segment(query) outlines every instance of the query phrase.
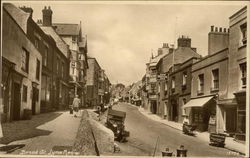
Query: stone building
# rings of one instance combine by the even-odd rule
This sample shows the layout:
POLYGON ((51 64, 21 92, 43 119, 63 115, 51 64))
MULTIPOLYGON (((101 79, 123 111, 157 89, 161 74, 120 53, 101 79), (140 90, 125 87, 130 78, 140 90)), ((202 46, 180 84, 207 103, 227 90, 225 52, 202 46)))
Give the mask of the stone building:
POLYGON ((174 50, 171 48, 169 48, 168 44, 164 43, 162 48, 160 48, 159 47, 157 56, 154 57, 152 54, 152 56, 149 62, 150 63, 147 63, 147 70, 146 77, 148 74, 148 87, 145 87, 149 89, 147 90, 148 96, 148 106, 145 107, 149 108, 146 110, 150 110, 153 114, 158 114, 160 110, 159 109, 158 104, 159 106, 159 95, 158 95, 160 92, 159 87, 159 83, 157 79, 158 77, 158 75, 161 69, 160 64, 159 64, 162 59, 169 54, 171 50, 174 50))
MULTIPOLYGON (((247 52, 247 8, 246 6, 234 14, 229 18, 229 45, 228 50, 229 48, 228 61, 228 83, 227 100, 223 101, 219 101, 220 108, 223 120, 221 123, 224 124, 224 130, 226 131, 235 133, 236 139, 245 140, 246 128, 246 105, 247 71, 247 58, 246 60, 247 52), (230 119, 230 116, 234 116, 234 120, 230 119)), ((217 129, 221 130, 222 128, 217 129)))
POLYGON ((41 80, 42 66, 42 56, 38 50, 35 46, 29 39, 27 35, 27 22, 31 17, 30 13, 26 13, 21 10, 13 5, 8 3, 3 3, 3 21, 2 50, 2 80, 1 89, 3 97, 3 113, 1 113, 1 117, 2 121, 6 121, 19 120, 25 117, 25 112, 29 111, 33 114, 37 114, 40 113, 41 80))
POLYGON ((82 106, 84 106, 85 98, 86 98, 85 94, 86 94, 85 90, 86 80, 86 75, 88 66, 87 57, 87 37, 83 37, 82 34, 81 21, 80 24, 57 23, 52 23, 53 27, 57 33, 65 42, 68 45, 71 52, 70 55, 70 71, 69 69, 70 77, 70 82, 69 80, 70 86, 70 103, 72 102, 75 95, 77 94, 81 100, 82 106))
MULTIPOLYGON (((59 36, 52 27, 52 11, 50 7, 44 7, 43 11, 42 9, 43 18, 36 23, 31 19, 28 35, 30 39, 41 53, 42 53, 43 57, 42 78, 41 107, 42 112, 46 112, 56 110, 68 108, 69 102, 68 94, 69 90, 69 85, 68 81, 69 75, 69 57, 70 53, 69 49, 67 45, 59 36)), ((27 8, 20 8, 26 11, 27 11, 27 8)))
POLYGON ((165 92, 168 96, 169 104, 168 111, 164 112, 168 115, 168 120, 182 123, 183 119, 183 115, 186 115, 186 110, 182 107, 190 100, 191 96, 191 91, 192 71, 192 67, 193 63, 199 60, 201 58, 193 57, 182 63, 176 64, 169 69, 168 74, 168 81, 165 88, 165 92))
POLYGON ((225 132, 236 137, 236 139, 245 140, 246 126, 246 71, 246 50, 247 40, 246 36, 247 22, 247 8, 244 7, 229 18, 229 31, 226 29, 219 28, 212 26, 209 34, 208 35, 209 40, 208 55, 192 65, 192 86, 191 99, 184 107, 190 110, 190 115, 191 122, 198 124, 198 126, 201 131, 215 131, 221 133, 225 132))
POLYGON ((183 37, 178 38, 177 44, 177 48, 175 49, 167 44, 163 44, 163 47, 158 49, 158 54, 155 58, 154 56, 147 65, 146 80, 145 78, 146 84, 146 89, 148 97, 148 106, 144 98, 143 104, 145 108, 146 106, 151 112, 156 114, 169 120, 178 121, 178 114, 179 108, 176 102, 174 105, 174 101, 179 100, 174 93, 170 93, 169 86, 170 84, 173 85, 172 80, 169 79, 169 70, 174 64, 178 64, 182 63, 188 59, 193 57, 198 58, 202 57, 196 52, 196 49, 191 47, 191 39, 187 37, 181 36, 183 37))
POLYGON ((205 57, 200 60, 192 65, 192 81, 191 86, 192 84, 191 100, 184 106, 190 109, 190 122, 198 125, 198 129, 201 131, 208 131, 209 120, 211 115, 215 115, 217 106, 216 104, 218 99, 225 99, 227 91, 228 57, 228 48, 225 48, 213 54, 205 57))
POLYGON ((89 67, 87 71, 87 84, 86 82, 87 94, 86 98, 87 106, 90 107, 94 107, 100 104, 101 102, 101 97, 99 95, 101 90, 102 90, 100 86, 100 82, 98 81, 102 80, 101 75, 100 77, 101 68, 99 64, 95 58, 89 57, 88 58, 88 65, 89 67))

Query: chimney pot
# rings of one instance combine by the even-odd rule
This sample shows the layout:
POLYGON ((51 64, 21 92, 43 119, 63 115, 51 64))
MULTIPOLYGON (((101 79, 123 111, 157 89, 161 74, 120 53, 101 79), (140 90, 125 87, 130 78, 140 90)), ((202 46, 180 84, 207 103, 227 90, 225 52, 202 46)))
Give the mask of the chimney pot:
POLYGON ((46 5, 44 8, 45 9, 47 9, 46 5))
POLYGON ((215 32, 218 32, 218 28, 216 26, 215 28, 215 32))
POLYGON ((226 33, 227 32, 225 27, 224 29, 224 33, 226 33))
POLYGON ((211 28, 211 32, 215 31, 214 30, 214 26, 212 24, 211 28))
POLYGON ((220 27, 219 30, 219 32, 222 32, 222 27, 220 27))

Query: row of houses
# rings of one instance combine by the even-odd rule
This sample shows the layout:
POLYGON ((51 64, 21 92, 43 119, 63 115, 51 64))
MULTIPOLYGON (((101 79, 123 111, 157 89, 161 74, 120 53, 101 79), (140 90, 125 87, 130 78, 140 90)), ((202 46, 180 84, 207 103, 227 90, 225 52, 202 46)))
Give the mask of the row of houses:
POLYGON ((102 69, 98 62, 95 58, 89 56, 88 58, 88 62, 89 68, 87 71, 87 75, 86 92, 87 90, 86 101, 87 99, 86 105, 87 107, 91 107, 102 106, 109 103, 110 99, 110 92, 111 84, 108 77, 107 76, 104 69, 102 69))
POLYGON ((222 133, 226 132, 231 135, 235 136, 236 139, 245 140, 246 126, 246 72, 247 64, 246 55, 247 39, 246 35, 247 23, 247 7, 245 7, 229 17, 229 28, 224 28, 211 26, 211 30, 208 34, 208 55, 203 57, 197 52, 196 48, 193 48, 191 44, 191 38, 184 36, 179 37, 177 41, 177 48, 171 45, 164 43, 162 48, 159 48, 156 57, 152 56, 146 66, 146 73, 142 79, 142 88, 141 95, 143 108, 167 120, 182 123, 184 115, 188 115, 191 124, 197 124, 199 131, 214 131, 222 133))
MULTIPOLYGON (((1 113, 1 122, 23 119, 27 113, 38 114, 58 110, 67 109, 72 102, 74 97, 78 95, 81 100, 81 106, 87 106, 87 90, 86 86, 87 82, 88 71, 92 71, 90 61, 93 59, 88 57, 87 42, 87 36, 83 36, 81 24, 61 23, 53 23, 52 19, 53 12, 49 6, 42 9, 42 19, 35 22, 32 17, 33 13, 33 9, 29 7, 17 7, 10 3, 3 3, 2 47, 1 62, 2 69, 1 88, 1 102, 2 106, 1 113)), ((97 71, 101 74, 103 72, 97 71)))

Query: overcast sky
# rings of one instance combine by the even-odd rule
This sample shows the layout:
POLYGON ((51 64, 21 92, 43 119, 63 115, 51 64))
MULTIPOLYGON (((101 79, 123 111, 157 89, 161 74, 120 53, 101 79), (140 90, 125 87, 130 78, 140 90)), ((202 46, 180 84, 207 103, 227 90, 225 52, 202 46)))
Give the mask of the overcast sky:
POLYGON ((203 56, 207 54, 207 36, 211 25, 228 28, 229 17, 245 5, 240 2, 223 2, 223 5, 206 2, 193 2, 194 4, 186 2, 159 2, 165 4, 142 2, 138 3, 130 2, 123 2, 123 5, 116 2, 96 2, 88 2, 88 4, 80 2, 43 2, 15 2, 16 6, 27 6, 32 7, 34 11, 33 16, 33 20, 42 19, 42 10, 44 6, 50 5, 53 11, 53 23, 78 23, 82 22, 83 33, 88 35, 88 55, 96 58, 99 63, 106 73, 112 83, 121 83, 128 85, 141 79, 145 73, 146 64, 151 56, 151 50, 155 55, 158 48, 161 47, 163 42, 173 44, 180 35, 188 35, 192 40, 192 46, 197 48, 198 52, 203 56))

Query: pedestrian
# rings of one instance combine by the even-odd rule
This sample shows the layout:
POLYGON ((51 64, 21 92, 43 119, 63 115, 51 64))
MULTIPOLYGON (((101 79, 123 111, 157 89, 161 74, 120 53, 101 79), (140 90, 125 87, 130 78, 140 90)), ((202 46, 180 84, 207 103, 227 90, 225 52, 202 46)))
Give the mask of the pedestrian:
POLYGON ((188 115, 184 115, 183 124, 185 124, 189 125, 189 119, 188 115))
POLYGON ((79 109, 80 102, 80 98, 79 100, 78 95, 76 95, 73 101, 73 108, 75 112, 74 118, 75 117, 77 117, 79 109))

